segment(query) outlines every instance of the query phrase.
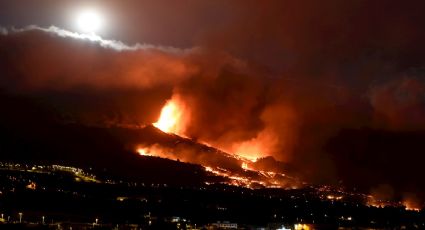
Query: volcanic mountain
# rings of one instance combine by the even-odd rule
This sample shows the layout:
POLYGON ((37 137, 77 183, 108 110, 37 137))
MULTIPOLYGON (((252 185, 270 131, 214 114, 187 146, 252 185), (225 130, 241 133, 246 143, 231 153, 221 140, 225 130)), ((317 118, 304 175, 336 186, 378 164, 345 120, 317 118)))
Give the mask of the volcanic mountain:
MULTIPOLYGON (((252 160, 225 152, 192 139, 183 137, 172 133, 162 131, 153 125, 133 126, 114 125, 112 126, 87 124, 73 121, 67 121, 56 111, 51 108, 22 97, 0 95, 0 104, 4 109, 0 115, 0 161, 34 164, 59 164, 87 169, 96 175, 117 180, 174 185, 178 186, 187 185, 193 185, 197 186, 212 183, 221 183, 252 188, 297 188, 309 186, 297 178, 299 170, 295 170, 289 165, 277 161, 271 157, 252 160)), ((342 190, 340 186, 333 187, 320 185, 315 188, 318 193, 351 195, 342 190)), ((373 198, 361 193, 360 197, 373 198)), ((375 198, 371 204, 376 204, 375 198)))
POLYGON ((0 148, 2 161, 37 162, 57 163, 87 168, 138 181, 184 184, 197 184, 218 182, 249 187, 298 187, 302 184, 296 179, 286 175, 289 170, 288 166, 269 157, 252 161, 230 154, 190 139, 173 134, 164 132, 152 125, 131 128, 115 126, 111 127, 90 125, 74 122, 65 122, 55 112, 22 98, 17 97, 3 96, 0 101, 6 109, 0 116, 0 148), (31 115, 26 111, 32 111, 31 115))

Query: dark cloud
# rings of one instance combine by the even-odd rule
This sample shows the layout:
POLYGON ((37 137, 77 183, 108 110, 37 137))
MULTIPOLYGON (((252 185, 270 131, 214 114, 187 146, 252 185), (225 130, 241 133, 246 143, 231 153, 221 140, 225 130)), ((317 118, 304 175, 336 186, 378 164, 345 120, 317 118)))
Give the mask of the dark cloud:
POLYGON ((416 129, 425 127, 425 84, 423 78, 404 76, 372 88, 370 93, 371 103, 374 108, 376 123, 380 124, 384 123, 388 127, 394 129, 416 129))

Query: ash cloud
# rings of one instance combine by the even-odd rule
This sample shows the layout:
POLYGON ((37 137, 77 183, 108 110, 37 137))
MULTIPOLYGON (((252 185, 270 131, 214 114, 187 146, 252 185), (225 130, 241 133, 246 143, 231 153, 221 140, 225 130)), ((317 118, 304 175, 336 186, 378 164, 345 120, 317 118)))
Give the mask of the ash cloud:
POLYGON ((423 77, 408 76, 404 76, 371 88, 370 93, 370 100, 375 112, 375 118, 377 125, 387 125, 389 128, 397 130, 413 130, 425 127, 425 83, 423 77))

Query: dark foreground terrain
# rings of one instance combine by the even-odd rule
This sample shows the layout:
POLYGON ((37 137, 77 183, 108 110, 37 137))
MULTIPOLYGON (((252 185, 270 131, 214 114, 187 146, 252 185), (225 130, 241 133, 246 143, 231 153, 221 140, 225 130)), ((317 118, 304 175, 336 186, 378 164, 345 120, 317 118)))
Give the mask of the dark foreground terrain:
POLYGON ((347 195, 331 189, 311 187, 300 189, 250 189, 217 184, 184 185, 180 186, 162 183, 146 183, 121 180, 106 173, 98 173, 73 167, 57 165, 30 165, 2 162, 0 169, 0 218, 0 227, 17 229, 25 227, 31 228, 84 229, 90 228, 119 229, 206 229, 229 228, 248 229, 280 229, 284 227, 294 229, 330 229, 358 227, 377 229, 392 228, 419 229, 425 227, 425 211, 408 211, 403 206, 376 207, 368 205, 365 197, 355 194, 347 195))

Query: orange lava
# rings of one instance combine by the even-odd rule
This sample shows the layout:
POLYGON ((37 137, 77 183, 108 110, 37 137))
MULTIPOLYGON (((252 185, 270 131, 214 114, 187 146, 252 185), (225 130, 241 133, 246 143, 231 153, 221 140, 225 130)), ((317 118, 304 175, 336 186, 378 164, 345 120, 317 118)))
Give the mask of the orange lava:
MULTIPOLYGON (((240 167, 247 173, 242 173, 235 171, 231 171, 227 169, 216 166, 201 164, 207 172, 227 179, 224 183, 229 185, 240 186, 250 188, 262 187, 273 188, 280 188, 297 187, 300 185, 299 181, 295 181, 284 174, 270 171, 266 171, 256 170, 249 167, 249 164, 254 162, 242 157, 234 155, 232 157, 240 162, 240 167)), ((183 158, 177 159, 176 155, 174 155, 170 149, 165 149, 155 143, 153 146, 139 146, 136 148, 136 152, 143 157, 158 157, 173 160, 178 160, 183 162, 200 164, 201 163, 192 160, 183 158)))
POLYGON ((153 125, 164 132, 168 133, 172 133, 184 136, 183 133, 188 120, 188 115, 185 110, 185 106, 180 97, 175 95, 171 99, 167 101, 164 107, 162 108, 160 116, 157 122, 153 123, 153 125))
POLYGON ((238 144, 234 144, 233 151, 232 150, 233 153, 238 155, 251 161, 255 161, 259 158, 263 157, 262 150, 264 149, 262 145, 260 143, 253 141, 248 141, 238 144))
POLYGON ((404 200, 403 202, 403 206, 404 205, 406 210, 413 211, 415 211, 419 212, 420 210, 420 208, 418 204, 415 204, 417 203, 411 200, 404 200))
POLYGON ((151 156, 151 154, 149 154, 148 150, 145 148, 138 148, 137 151, 141 156, 151 156))

